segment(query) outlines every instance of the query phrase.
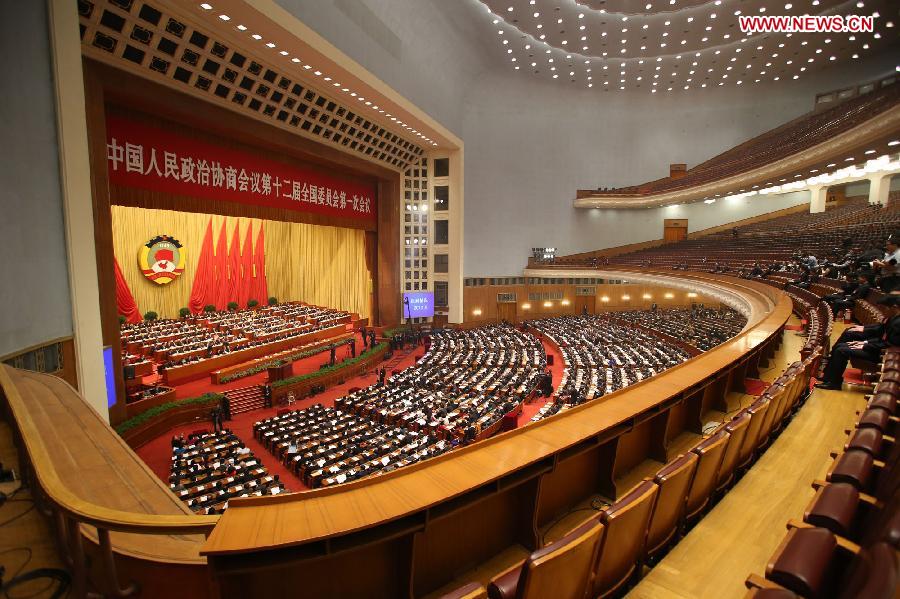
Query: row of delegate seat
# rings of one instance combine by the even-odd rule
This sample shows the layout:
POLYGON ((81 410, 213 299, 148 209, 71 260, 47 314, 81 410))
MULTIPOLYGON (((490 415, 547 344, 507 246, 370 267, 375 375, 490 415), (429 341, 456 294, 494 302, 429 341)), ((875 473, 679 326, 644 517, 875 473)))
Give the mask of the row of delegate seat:
POLYGON ((787 534, 767 565, 764 577, 752 573, 747 579, 748 597, 761 598, 827 597, 873 599, 890 599, 900 593, 900 446, 896 441, 899 422, 897 404, 900 394, 900 348, 890 348, 885 354, 878 384, 848 435, 848 441, 841 450, 831 453, 834 460, 824 480, 812 482, 816 493, 804 512, 802 521, 789 520, 787 534))
POLYGON ((187 439, 173 439, 172 453, 169 482, 171 490, 195 512, 206 514, 222 513, 226 509, 231 498, 280 493, 286 490, 278 475, 272 476, 256 457, 232 431, 224 430, 219 432, 204 432, 194 433, 187 439))
POLYGON ((859 125, 896 105, 900 98, 900 86, 895 83, 846 101, 822 112, 813 112, 768 131, 726 151, 688 170, 684 176, 677 178, 668 177, 634 186, 586 194, 580 191, 579 196, 626 196, 665 192, 694 186, 742 173, 795 154, 832 138, 859 125))
POLYGON ((493 599, 528 598, 581 599, 586 596, 607 597, 619 594, 640 578, 644 566, 656 563, 686 531, 702 517, 768 447, 808 396, 810 379, 821 355, 817 352, 801 362, 793 364, 750 406, 740 411, 683 454, 670 461, 653 476, 642 481, 613 504, 599 511, 558 539, 535 551, 523 562, 493 578, 486 590, 478 583, 471 583, 446 595, 443 599, 487 596, 493 599))
POLYGON ((864 250, 879 245, 900 226, 900 190, 890 193, 888 206, 871 206, 865 198, 854 200, 846 207, 830 208, 821 213, 803 213, 801 224, 796 224, 801 217, 795 214, 775 217, 755 224, 753 232, 744 234, 742 226, 739 236, 732 235, 730 231, 723 234, 711 234, 608 257, 599 255, 602 251, 555 258, 549 266, 597 268, 598 263, 640 266, 648 265, 659 268, 683 267, 688 270, 709 271, 717 266, 733 273, 742 268, 752 267, 756 263, 789 263, 797 251, 824 257, 841 247, 849 237, 854 245, 864 250))

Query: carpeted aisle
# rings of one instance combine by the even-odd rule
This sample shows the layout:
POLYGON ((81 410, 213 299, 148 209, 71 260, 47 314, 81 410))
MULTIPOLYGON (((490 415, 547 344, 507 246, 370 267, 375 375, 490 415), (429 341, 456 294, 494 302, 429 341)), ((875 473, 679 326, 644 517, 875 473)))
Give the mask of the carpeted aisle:
MULTIPOLYGON (((540 340, 548 357, 553 355, 553 365, 549 367, 552 376, 554 391, 558 390, 562 377, 563 372, 565 368, 562 356, 555 346, 543 339, 540 340)), ((530 422, 531 419, 549 399, 542 396, 539 396, 523 406, 523 410, 517 419, 516 427, 520 427, 530 422)))

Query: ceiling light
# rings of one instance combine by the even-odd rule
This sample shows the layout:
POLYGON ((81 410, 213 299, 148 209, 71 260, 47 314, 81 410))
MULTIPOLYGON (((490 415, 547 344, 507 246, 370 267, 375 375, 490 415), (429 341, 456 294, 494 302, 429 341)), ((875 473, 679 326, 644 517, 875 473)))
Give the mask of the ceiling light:
POLYGON ((213 8, 210 4, 206 3, 202 3, 201 5, 200 3, 200 7, 206 10, 210 10, 213 8))
POLYGON ((238 26, 237 24, 237 29, 241 31, 246 31, 247 29, 247 27, 241 24, 239 24, 238 26))
POLYGON ((266 42, 266 46, 270 48, 274 48, 277 46, 273 43, 271 42, 268 42, 267 44, 266 42))
POLYGON ((219 14, 219 19, 223 20, 224 21, 229 21, 230 19, 230 17, 228 15, 222 14, 220 16, 219 14))
POLYGON ((260 40, 262 39, 262 36, 258 34, 252 34, 251 36, 253 39, 260 40))

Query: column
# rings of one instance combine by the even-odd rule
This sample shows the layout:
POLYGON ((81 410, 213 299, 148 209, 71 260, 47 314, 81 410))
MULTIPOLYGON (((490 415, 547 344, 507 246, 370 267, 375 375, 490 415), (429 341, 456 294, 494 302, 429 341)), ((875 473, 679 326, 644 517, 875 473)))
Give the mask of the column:
POLYGON ((824 212, 826 204, 828 187, 823 185, 818 185, 810 188, 810 213, 817 213, 824 212))
POLYGON ((870 184, 869 195, 869 204, 876 204, 887 205, 891 184, 892 174, 877 174, 869 177, 870 184))

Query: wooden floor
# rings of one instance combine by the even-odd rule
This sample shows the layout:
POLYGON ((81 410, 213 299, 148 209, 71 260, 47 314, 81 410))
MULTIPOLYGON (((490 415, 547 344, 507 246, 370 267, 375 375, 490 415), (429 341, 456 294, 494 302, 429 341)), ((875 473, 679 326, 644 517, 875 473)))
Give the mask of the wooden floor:
MULTIPOLYGON (((815 390, 787 428, 741 480, 660 563, 656 565, 628 595, 628 599, 707 598, 725 599, 743 597, 746 591, 743 582, 750 573, 763 574, 768 560, 786 533, 786 523, 790 518, 799 519, 814 494, 810 484, 815 479, 823 479, 830 462, 829 452, 842 445, 846 437, 844 429, 852 426, 856 411, 864 406, 863 394, 856 392, 815 390)), ((788 363, 796 359, 802 340, 791 331, 786 331, 784 344, 775 361, 776 367, 761 375, 764 380, 773 380, 788 363)), ((844 326, 836 325, 833 340, 843 330, 844 326)))
MULTIPOLYGON (((116 434, 111 434, 108 425, 62 380, 52 376, 14 370, 1 364, 6 369, 29 408, 29 415, 38 431, 53 431, 42 436, 41 440, 56 469, 57 474, 68 489, 81 499, 95 505, 137 514, 160 515, 193 515, 190 511, 116 434)), ((204 539, 203 535, 147 535, 111 532, 111 540, 118 553, 166 563, 173 561, 180 564, 205 565, 206 559, 198 554, 204 539)), ((96 529, 84 527, 85 535, 92 539, 96 537, 96 529)))
MULTIPOLYGON (((39 568, 64 568, 57 552, 53 534, 48 520, 35 509, 29 489, 18 490, 21 482, 0 483, 0 491, 12 496, 0 509, 0 564, 6 568, 3 582, 8 582, 17 575, 39 568)), ((10 593, 10 597, 30 597, 41 598, 50 597, 58 586, 49 579, 38 579, 15 587, 10 593)), ((12 438, 12 431, 7 423, 0 419, 0 461, 5 469, 16 468, 18 459, 12 438)))

